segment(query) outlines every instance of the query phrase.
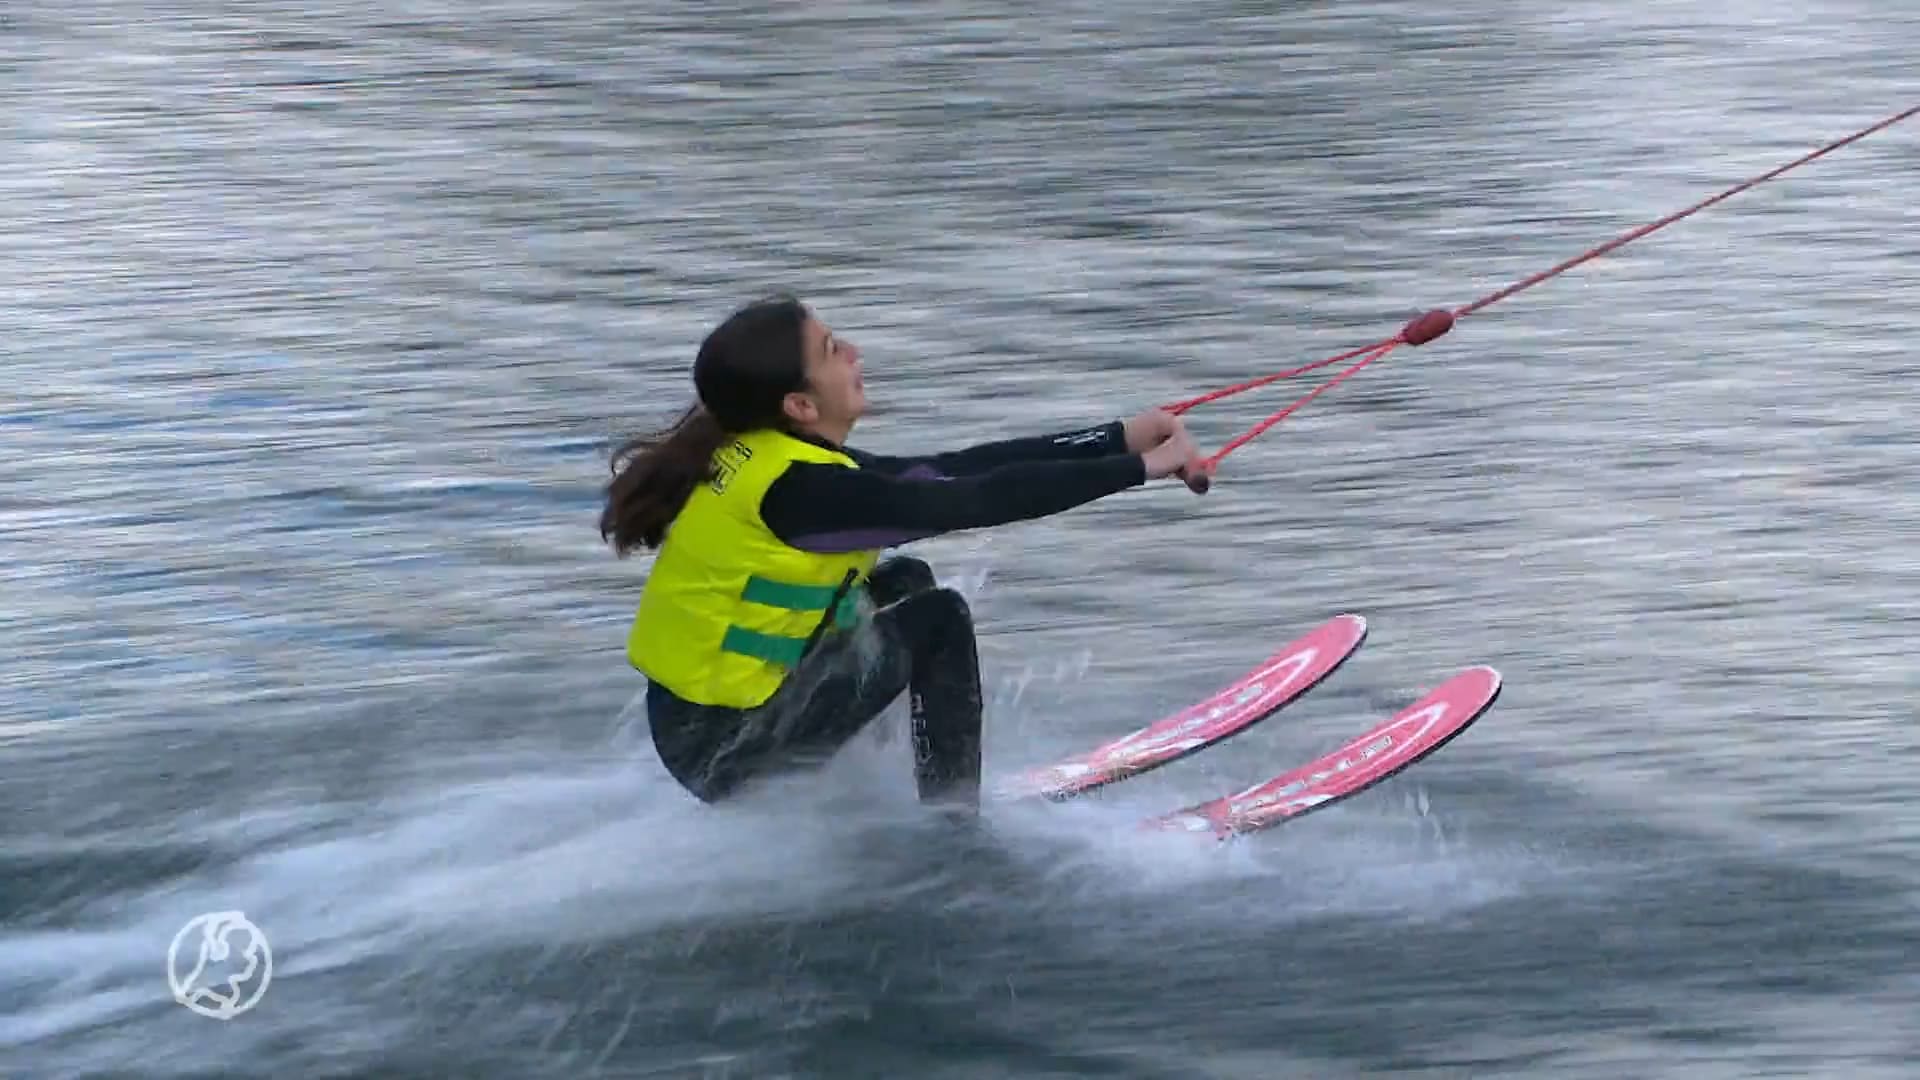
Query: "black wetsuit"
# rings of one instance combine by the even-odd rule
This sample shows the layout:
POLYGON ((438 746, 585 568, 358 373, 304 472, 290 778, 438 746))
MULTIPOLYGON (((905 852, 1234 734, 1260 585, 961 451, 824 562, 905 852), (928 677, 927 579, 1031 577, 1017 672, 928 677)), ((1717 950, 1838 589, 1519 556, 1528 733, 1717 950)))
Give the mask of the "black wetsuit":
MULTIPOLYGON (((748 711, 689 703, 654 682, 647 691, 652 737, 665 768, 687 789, 706 802, 725 798, 756 775, 823 762, 905 691, 909 691, 918 788, 922 800, 977 806, 980 780, 981 690, 972 619, 963 596, 936 584, 931 570, 919 559, 894 557, 878 565, 865 584, 874 617, 855 631, 827 633, 768 701, 748 711)), ((884 548, 940 534, 1048 516, 1145 482, 1144 459, 1126 450, 1123 426, 1117 421, 1096 428, 996 442, 924 457, 889 457, 841 447, 861 468, 795 462, 773 483, 761 501, 761 519, 785 544, 819 553, 884 548)))

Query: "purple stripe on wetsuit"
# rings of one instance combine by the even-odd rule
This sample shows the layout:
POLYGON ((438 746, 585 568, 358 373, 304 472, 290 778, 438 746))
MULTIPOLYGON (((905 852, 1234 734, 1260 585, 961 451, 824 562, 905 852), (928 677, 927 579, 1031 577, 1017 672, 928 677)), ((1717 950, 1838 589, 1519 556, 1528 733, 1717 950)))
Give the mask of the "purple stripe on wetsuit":
POLYGON ((911 532, 895 529, 868 529, 814 534, 798 537, 792 542, 792 546, 801 550, 817 553, 842 553, 852 551, 895 547, 933 535, 932 531, 911 532))

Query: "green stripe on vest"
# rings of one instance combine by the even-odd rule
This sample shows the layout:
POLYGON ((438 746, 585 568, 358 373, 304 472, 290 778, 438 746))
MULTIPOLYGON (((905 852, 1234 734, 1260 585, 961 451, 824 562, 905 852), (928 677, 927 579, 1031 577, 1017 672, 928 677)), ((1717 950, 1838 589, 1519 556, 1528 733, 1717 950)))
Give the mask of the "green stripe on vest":
POLYGON ((746 602, 798 611, 824 611, 833 600, 838 587, 831 585, 800 585, 755 576, 749 577, 740 597, 746 602))
POLYGON ((804 639, 768 634, 736 626, 729 626, 720 645, 723 650, 757 658, 788 667, 796 666, 802 657, 805 644, 804 639))
MULTIPOLYGON (((840 590, 839 586, 798 585, 754 576, 749 578, 742 592, 742 599, 748 602, 798 611, 824 611, 840 590)), ((795 667, 803 657, 807 639, 766 633, 731 624, 720 642, 722 650, 752 657, 789 667, 795 667)), ((844 631, 858 622, 858 606, 854 591, 849 588, 834 611, 834 625, 844 631)))

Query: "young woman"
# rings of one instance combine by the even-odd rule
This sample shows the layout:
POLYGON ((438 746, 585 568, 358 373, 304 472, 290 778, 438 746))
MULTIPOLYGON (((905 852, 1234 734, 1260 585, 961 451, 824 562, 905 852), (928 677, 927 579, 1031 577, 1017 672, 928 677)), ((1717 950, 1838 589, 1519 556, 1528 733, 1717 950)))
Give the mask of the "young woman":
POLYGON ((698 401, 665 433, 633 439, 616 450, 600 531, 622 557, 638 546, 659 550, 627 641, 628 660, 648 678, 648 714, 655 747, 669 773, 703 802, 723 799, 757 776, 825 761, 904 691, 910 691, 917 782, 921 799, 975 810, 979 800, 982 706, 973 624, 963 597, 938 585, 924 561, 898 557, 881 562, 883 549, 935 535, 1049 516, 1158 478, 1179 474, 1196 491, 1204 490, 1207 472, 1180 420, 1160 410, 1078 431, 990 443, 924 457, 885 457, 852 449, 845 441, 866 406, 859 352, 792 298, 757 301, 733 313, 702 342, 692 370, 698 401))

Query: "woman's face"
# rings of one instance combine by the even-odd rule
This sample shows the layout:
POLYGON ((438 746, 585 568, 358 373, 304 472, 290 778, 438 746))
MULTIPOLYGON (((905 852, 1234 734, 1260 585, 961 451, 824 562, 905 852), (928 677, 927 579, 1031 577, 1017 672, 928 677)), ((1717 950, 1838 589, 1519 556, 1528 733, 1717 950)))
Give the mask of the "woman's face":
MULTIPOLYGON (((798 394, 807 400, 801 411, 808 414, 794 417, 808 426, 819 428, 825 434, 842 438, 864 412, 867 404, 859 349, 850 342, 838 337, 816 317, 810 315, 803 327, 803 355, 808 386, 798 394)), ((790 412, 801 403, 789 401, 790 412)))

